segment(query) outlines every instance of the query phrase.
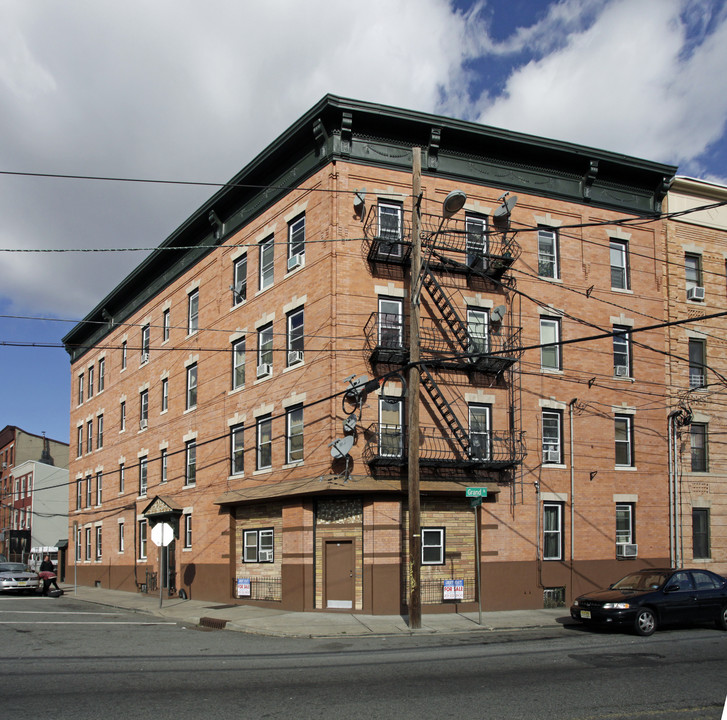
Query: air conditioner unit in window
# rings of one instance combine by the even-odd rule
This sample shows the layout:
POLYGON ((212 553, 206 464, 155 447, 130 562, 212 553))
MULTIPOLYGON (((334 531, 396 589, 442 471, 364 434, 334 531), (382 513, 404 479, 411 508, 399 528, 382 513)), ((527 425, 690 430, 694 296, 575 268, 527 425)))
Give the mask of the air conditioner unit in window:
POLYGON ((636 558, 638 553, 638 545, 636 544, 619 543, 617 546, 617 558, 636 558))
POLYGON ((141 419, 140 422, 140 429, 143 430, 147 428, 148 424, 148 420, 146 419, 141 419))
POLYGON ((273 562, 273 550, 259 550, 259 562, 273 562))
POLYGON ((271 365, 267 363, 264 363, 257 366, 257 378, 261 378, 267 376, 271 374, 272 369, 271 365))
POLYGON ((303 265, 303 254, 297 254, 289 257, 287 264, 288 271, 292 270, 303 265))
POLYGON ((544 450, 543 454, 544 456, 544 462, 551 463, 560 463, 561 459, 560 456, 560 452, 557 450, 544 450))
POLYGON ((690 300, 703 301, 705 298, 705 287, 696 286, 688 289, 687 292, 687 299, 690 300))
POLYGON ((299 350, 292 350, 288 352, 288 365, 291 365, 299 363, 303 361, 303 351, 299 350))
POLYGON ((141 362, 144 363, 148 362, 149 358, 149 353, 147 352, 143 352, 141 355, 141 362))
POLYGON ((624 366, 618 365, 620 366, 615 366, 614 370, 615 372, 615 376, 620 377, 629 377, 629 370, 628 366, 624 366))

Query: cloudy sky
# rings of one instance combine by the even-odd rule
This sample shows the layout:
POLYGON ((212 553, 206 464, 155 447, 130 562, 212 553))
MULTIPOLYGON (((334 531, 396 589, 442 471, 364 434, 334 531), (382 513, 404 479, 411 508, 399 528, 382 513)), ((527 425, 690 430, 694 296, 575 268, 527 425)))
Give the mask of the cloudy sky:
POLYGON ((326 93, 437 113, 680 165, 679 173, 727 183, 727 93, 723 92, 727 62, 727 0, 369 0, 364 4, 350 0, 124 0, 0 0, 0 376, 4 385, 0 422, 68 441, 69 363, 64 350, 37 346, 58 343, 71 326, 101 300, 147 253, 25 253, 17 250, 155 247, 213 192, 205 187, 34 177, 14 173, 35 173, 224 183, 326 93))

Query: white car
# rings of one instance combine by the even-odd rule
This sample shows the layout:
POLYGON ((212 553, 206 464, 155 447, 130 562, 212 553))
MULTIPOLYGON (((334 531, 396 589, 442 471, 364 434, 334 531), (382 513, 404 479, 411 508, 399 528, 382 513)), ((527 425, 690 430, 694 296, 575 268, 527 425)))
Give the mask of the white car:
POLYGON ((0 592, 8 591, 21 592, 37 592, 40 588, 40 579, 38 573, 34 572, 25 563, 11 562, 4 562, 0 564, 0 592))

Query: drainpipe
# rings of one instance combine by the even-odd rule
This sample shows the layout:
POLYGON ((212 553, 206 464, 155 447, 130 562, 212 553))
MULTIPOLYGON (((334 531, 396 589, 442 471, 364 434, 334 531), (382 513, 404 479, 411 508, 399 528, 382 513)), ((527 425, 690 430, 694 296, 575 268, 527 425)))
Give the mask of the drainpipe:
POLYGON ((574 407, 578 398, 573 398, 569 403, 569 441, 570 463, 570 503, 571 505, 570 518, 570 587, 571 595, 575 595, 573 585, 574 580, 575 544, 574 532, 575 518, 575 500, 574 487, 575 483, 574 468, 573 413, 574 407))
POLYGON ((669 541, 670 563, 671 567, 676 567, 675 541, 676 531, 676 521, 675 484, 676 486, 675 459, 676 452, 675 443, 675 437, 676 433, 675 418, 680 410, 675 410, 668 414, 668 479, 669 507, 669 541))

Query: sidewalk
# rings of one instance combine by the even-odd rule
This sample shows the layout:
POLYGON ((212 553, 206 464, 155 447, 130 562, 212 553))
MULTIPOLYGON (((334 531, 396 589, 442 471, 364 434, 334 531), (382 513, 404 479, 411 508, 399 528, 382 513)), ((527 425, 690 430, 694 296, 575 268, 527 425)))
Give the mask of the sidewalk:
POLYGON ((206 601, 163 597, 160 609, 159 594, 136 593, 82 586, 75 587, 66 583, 63 587, 66 597, 109 607, 146 613, 160 619, 197 626, 233 630, 262 635, 300 637, 382 636, 386 635, 443 634, 517 630, 571 624, 571 620, 567 608, 482 612, 482 625, 478 625, 479 613, 464 613, 422 614, 422 629, 413 630, 408 627, 406 618, 399 615, 377 616, 352 613, 298 612, 242 605, 228 605, 206 601))

